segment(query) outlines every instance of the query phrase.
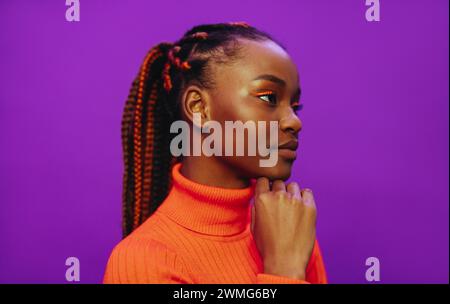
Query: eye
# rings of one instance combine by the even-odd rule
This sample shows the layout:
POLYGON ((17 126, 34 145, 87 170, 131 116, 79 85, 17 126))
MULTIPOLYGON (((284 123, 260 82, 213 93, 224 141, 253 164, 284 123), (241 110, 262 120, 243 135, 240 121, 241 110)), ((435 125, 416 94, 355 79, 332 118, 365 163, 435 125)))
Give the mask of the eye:
POLYGON ((297 113, 297 112, 302 110, 304 105, 299 102, 296 102, 291 105, 295 113, 297 113))
POLYGON ((277 104, 277 100, 276 95, 274 92, 270 91, 264 91, 266 92, 261 92, 256 94, 257 97, 263 100, 269 104, 269 105, 273 106, 277 104))

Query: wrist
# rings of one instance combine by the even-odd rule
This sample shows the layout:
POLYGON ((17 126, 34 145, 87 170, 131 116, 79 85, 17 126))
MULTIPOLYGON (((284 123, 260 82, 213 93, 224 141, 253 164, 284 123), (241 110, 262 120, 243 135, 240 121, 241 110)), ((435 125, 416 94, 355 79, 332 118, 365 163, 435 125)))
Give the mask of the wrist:
POLYGON ((305 280, 306 278, 306 274, 305 267, 299 266, 290 265, 285 263, 276 263, 268 261, 264 261, 264 273, 274 275, 292 278, 294 279, 305 280))

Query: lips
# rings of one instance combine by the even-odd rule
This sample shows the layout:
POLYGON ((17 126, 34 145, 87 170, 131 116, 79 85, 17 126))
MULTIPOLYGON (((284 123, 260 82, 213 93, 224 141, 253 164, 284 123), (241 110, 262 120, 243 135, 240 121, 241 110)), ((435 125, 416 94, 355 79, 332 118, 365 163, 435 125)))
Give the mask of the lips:
POLYGON ((298 147, 298 141, 296 140, 293 140, 289 141, 278 146, 278 155, 287 159, 290 159, 295 160, 297 156, 297 152, 296 151, 298 147))
POLYGON ((293 140, 289 141, 278 146, 280 147, 277 148, 282 149, 287 149, 291 150, 296 151, 298 147, 298 141, 296 140, 293 140))

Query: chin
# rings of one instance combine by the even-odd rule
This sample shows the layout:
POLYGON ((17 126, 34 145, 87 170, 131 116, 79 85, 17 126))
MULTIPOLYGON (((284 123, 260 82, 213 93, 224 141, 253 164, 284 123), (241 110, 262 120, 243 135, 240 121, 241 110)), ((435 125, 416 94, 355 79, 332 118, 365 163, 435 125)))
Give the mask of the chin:
POLYGON ((279 158, 275 166, 271 167, 261 167, 260 163, 258 158, 249 158, 245 159, 235 158, 230 158, 226 159, 226 165, 233 167, 234 171, 239 172, 239 175, 249 179, 262 177, 266 177, 270 180, 281 180, 286 181, 291 175, 292 167, 295 160, 289 159, 279 158))
POLYGON ((291 176, 292 166, 294 162, 289 160, 290 161, 287 160, 279 159, 277 163, 274 167, 265 167, 267 168, 261 167, 259 168, 257 176, 264 176, 268 178, 270 179, 268 180, 277 180, 277 179, 285 181, 291 176))

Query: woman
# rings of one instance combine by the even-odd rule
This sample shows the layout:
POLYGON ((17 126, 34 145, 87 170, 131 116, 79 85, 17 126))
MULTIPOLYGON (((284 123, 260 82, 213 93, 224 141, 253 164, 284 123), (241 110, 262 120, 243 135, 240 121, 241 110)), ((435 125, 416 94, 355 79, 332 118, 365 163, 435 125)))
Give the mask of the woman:
MULTIPOLYGON (((315 235, 316 209, 313 195, 310 189, 301 190, 295 181, 287 185, 283 181, 289 178, 296 153, 298 135, 302 125, 296 113, 299 109, 300 90, 297 69, 284 48, 270 36, 242 22, 201 25, 194 27, 175 43, 161 43, 150 50, 132 87, 124 112, 122 133, 125 167, 123 197, 123 224, 124 238, 114 249, 109 259, 103 283, 326 283, 327 279, 319 247, 315 235), (277 122, 278 160, 274 166, 260 166, 261 155, 228 156, 208 155, 174 157, 170 147, 175 134, 169 132, 172 122, 181 120, 192 124, 194 115, 199 115, 204 123, 215 121, 222 125, 227 121, 277 122)), ((249 131, 245 135, 246 139, 256 134, 249 131)), ((223 144, 229 143, 230 136, 226 135, 223 144)), ((263 134, 267 142, 270 131, 263 134)), ((243 143, 233 139, 232 144, 243 143)))

